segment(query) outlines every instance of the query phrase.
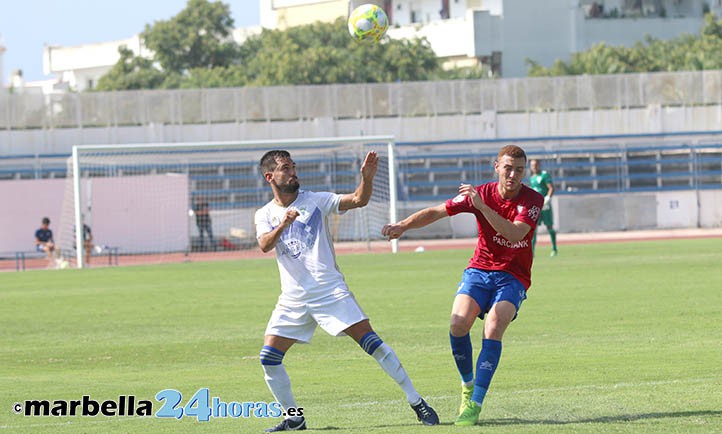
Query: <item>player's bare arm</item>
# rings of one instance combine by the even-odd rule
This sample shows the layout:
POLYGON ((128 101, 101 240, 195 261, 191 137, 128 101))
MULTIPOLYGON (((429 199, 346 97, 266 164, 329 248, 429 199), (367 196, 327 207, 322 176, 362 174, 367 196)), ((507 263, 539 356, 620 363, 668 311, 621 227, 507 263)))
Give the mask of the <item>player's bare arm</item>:
POLYGON ((444 217, 448 216, 445 203, 424 209, 417 212, 397 223, 386 224, 382 229, 382 234, 390 240, 399 238, 406 230, 420 228, 426 226, 444 217))
POLYGON ((262 235, 258 239, 258 243, 261 250, 265 253, 273 250, 280 238, 286 228, 291 225, 300 214, 296 209, 291 208, 286 211, 283 221, 275 228, 273 230, 262 235))
POLYGON ((546 206, 549 202, 554 193, 555 190, 552 182, 550 182, 546 184, 546 185, 548 189, 546 196, 544 198, 544 205, 546 206))
POLYGON ((552 197, 555 191, 555 190, 554 186, 552 182, 550 182, 546 184, 548 188, 547 197, 552 197))
POLYGON ((531 228, 531 226, 520 221, 512 222, 501 216, 483 202, 474 186, 467 184, 462 184, 459 188, 459 193, 470 198, 473 204, 484 216, 494 229, 510 242, 517 242, 522 240, 527 234, 531 228))
POLYGON ((365 158, 361 168, 361 180, 357 188, 353 193, 347 194, 342 196, 339 205, 339 210, 343 211, 362 207, 368 204, 373 190, 373 179, 377 172, 379 157, 375 151, 369 151, 365 158))

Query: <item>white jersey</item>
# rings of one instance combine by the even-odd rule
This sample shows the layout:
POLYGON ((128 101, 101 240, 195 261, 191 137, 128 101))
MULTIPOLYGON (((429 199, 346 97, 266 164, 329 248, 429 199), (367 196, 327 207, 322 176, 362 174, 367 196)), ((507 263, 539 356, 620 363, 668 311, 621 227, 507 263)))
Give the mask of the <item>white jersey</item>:
POLYGON ((275 248, 280 275, 282 293, 279 299, 294 302, 309 302, 331 294, 336 290, 348 290, 343 275, 337 267, 334 249, 328 229, 327 216, 331 213, 339 214, 338 206, 342 195, 326 192, 315 192, 299 190, 298 198, 285 209, 271 201, 255 213, 255 221, 257 238, 279 226, 288 208, 295 208, 300 214, 292 224, 285 229, 275 248))

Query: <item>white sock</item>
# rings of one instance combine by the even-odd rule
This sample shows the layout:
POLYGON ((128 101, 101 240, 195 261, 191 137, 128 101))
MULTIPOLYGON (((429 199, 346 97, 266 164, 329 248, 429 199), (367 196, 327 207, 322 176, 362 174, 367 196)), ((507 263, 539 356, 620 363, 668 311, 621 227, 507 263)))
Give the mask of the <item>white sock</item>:
POLYGON ((291 388, 291 381, 282 363, 277 365, 262 365, 265 373, 265 380, 276 401, 280 403, 284 410, 291 408, 296 408, 296 405, 291 388))
POLYGON ((387 344, 383 343, 376 349, 372 355, 377 361, 386 373, 398 383, 407 396, 407 400, 412 406, 420 403, 421 397, 414 387, 409 377, 395 353, 387 344))

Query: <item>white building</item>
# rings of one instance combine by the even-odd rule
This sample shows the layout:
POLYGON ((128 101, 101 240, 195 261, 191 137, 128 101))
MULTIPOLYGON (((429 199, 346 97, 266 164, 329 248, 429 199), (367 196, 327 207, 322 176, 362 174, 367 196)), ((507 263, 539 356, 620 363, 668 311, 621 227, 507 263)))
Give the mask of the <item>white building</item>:
MULTIPOLYGON (((54 74, 58 76, 58 83, 55 90, 70 89, 80 91, 94 88, 101 77, 111 70, 120 58, 119 48, 126 47, 138 55, 151 58, 153 53, 144 45, 141 36, 137 34, 129 38, 121 40, 75 46, 45 46, 43 54, 43 71, 45 75, 54 74)), ((234 29, 233 38, 239 43, 243 42, 250 36, 261 32, 261 27, 255 27, 234 29)))
POLYGON ((127 39, 76 46, 59 46, 45 45, 43 52, 43 72, 47 75, 56 74, 62 87, 80 91, 94 88, 99 78, 105 74, 116 64, 120 57, 119 52, 119 47, 126 47, 138 55, 148 56, 149 52, 143 44, 138 34, 127 39))
MULTIPOLYGON (((631 46, 648 35, 661 39, 672 39, 684 33, 698 34, 703 23, 704 11, 703 2, 698 0, 503 0, 392 0, 392 27, 388 34, 393 38, 423 36, 427 38, 435 52, 449 64, 465 65, 482 63, 488 65, 498 77, 525 77, 528 71, 527 58, 550 67, 556 59, 568 60, 573 53, 584 51, 601 42, 611 45, 631 46)), ((722 11, 719 0, 714 0, 708 10, 718 13, 722 11)))
POLYGON ((3 41, 1 37, 0 38, 0 91, 1 93, 4 89, 5 85, 4 64, 3 60, 6 49, 3 43, 3 41))
POLYGON ((45 94, 52 93, 56 80, 47 80, 28 82, 24 80, 22 70, 18 69, 10 71, 6 74, 4 67, 4 53, 7 51, 4 45, 2 37, 0 37, 0 94, 8 92, 12 92, 15 94, 45 94))
MULTIPOLYGON (((568 60, 573 53, 586 50, 598 43, 631 46, 648 35, 661 39, 671 39, 685 33, 698 34, 707 10, 722 15, 722 0, 582 0, 255 0, 260 2, 261 27, 235 29, 233 37, 240 44, 251 35, 259 33, 262 27, 280 29, 318 21, 331 21, 348 14, 350 9, 361 3, 376 3, 387 11, 391 24, 388 34, 392 38, 426 37, 445 65, 486 65, 499 77, 523 77, 527 75, 527 58, 549 67, 556 59, 568 60)), ((125 40, 69 47, 47 46, 44 50, 44 73, 58 75, 54 90, 72 89, 80 91, 94 87, 98 80, 119 60, 118 47, 125 45, 137 54, 150 56, 139 37, 135 35, 125 40)))

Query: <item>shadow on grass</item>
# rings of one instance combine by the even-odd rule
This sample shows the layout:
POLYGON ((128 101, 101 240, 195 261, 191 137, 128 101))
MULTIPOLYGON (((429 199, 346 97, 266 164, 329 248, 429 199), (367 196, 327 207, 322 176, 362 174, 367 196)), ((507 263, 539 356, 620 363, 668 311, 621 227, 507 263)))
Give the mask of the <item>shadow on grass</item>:
POLYGON ((604 423, 627 422, 651 419, 678 418, 701 417, 722 416, 722 411, 716 410, 701 410, 699 411, 659 412, 632 414, 627 414, 611 416, 605 416, 594 418, 587 418, 566 420, 544 419, 502 418, 504 419, 481 419, 481 425, 498 425, 502 426, 511 425, 561 425, 591 423, 604 423))

